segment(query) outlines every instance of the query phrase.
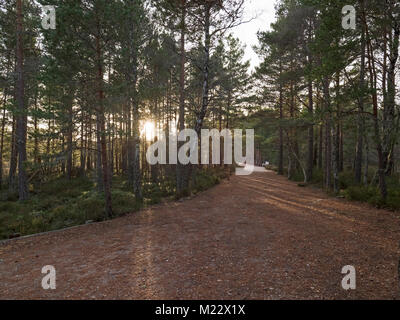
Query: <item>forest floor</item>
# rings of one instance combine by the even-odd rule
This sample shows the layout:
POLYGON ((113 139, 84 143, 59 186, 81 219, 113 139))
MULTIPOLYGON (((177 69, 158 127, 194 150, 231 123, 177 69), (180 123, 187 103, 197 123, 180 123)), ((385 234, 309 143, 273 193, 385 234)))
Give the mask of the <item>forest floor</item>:
POLYGON ((369 205, 330 197, 320 190, 313 188, 302 188, 275 173, 267 171, 247 176, 233 176, 219 185, 188 200, 163 203, 118 219, 30 237, 7 241, 0 244, 0 299, 303 299, 399 299, 400 218, 398 213, 375 209, 369 205), (344 265, 354 265, 357 273, 356 290, 343 291, 341 270, 344 265), (56 270, 56 290, 44 290, 41 286, 42 277, 41 270, 44 265, 53 265, 56 270))

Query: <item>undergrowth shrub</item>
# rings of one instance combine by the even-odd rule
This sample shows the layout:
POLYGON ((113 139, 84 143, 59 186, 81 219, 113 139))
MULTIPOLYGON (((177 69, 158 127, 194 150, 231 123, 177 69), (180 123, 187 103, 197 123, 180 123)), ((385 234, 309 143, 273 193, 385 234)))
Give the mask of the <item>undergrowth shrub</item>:
MULTIPOLYGON (((106 219, 104 195, 97 192, 94 177, 84 176, 69 180, 65 178, 57 178, 47 182, 35 185, 35 189, 31 192, 29 201, 19 202, 16 192, 0 191, 0 239, 6 239, 11 236, 26 235, 64 228, 79 225, 91 221, 102 221, 106 219)), ((144 205, 158 204, 162 198, 174 196, 176 192, 176 177, 165 178, 161 181, 144 183, 143 188, 144 203, 136 200, 132 188, 123 176, 113 176, 112 183, 112 193, 113 217, 117 217, 137 211, 144 205)), ((227 174, 220 168, 212 168, 210 169, 198 170, 194 192, 203 191, 218 183, 227 174)))

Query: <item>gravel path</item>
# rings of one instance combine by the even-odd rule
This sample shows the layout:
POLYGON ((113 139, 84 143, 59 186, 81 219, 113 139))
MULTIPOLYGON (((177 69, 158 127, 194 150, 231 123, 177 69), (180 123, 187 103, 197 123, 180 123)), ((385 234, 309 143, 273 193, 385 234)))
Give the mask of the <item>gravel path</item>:
POLYGON ((372 208, 367 205, 329 197, 319 190, 312 188, 301 188, 272 172, 257 172, 250 176, 235 176, 215 187, 188 200, 161 204, 140 212, 114 220, 6 242, 0 245, 0 299, 399 299, 399 214, 372 208), (342 268, 346 265, 354 265, 357 273, 357 289, 346 291, 341 288, 342 268), (53 265, 57 271, 56 290, 43 290, 41 268, 46 265, 53 265))

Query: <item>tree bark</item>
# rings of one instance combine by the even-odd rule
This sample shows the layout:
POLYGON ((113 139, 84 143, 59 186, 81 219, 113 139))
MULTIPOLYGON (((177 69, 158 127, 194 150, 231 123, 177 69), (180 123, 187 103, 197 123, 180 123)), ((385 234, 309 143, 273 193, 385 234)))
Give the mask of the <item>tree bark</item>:
POLYGON ((67 171, 67 177, 70 181, 72 177, 73 158, 73 132, 74 128, 73 121, 73 94, 72 92, 74 91, 72 88, 71 92, 67 98, 68 121, 67 126, 67 159, 66 163, 67 171))
POLYGON ((101 116, 100 114, 101 110, 96 110, 96 171, 97 187, 99 192, 104 192, 104 179, 102 171, 102 161, 101 142, 101 127, 100 120, 101 116))
POLYGON ((1 128, 0 147, 0 189, 2 189, 3 181, 3 160, 4 140, 5 129, 6 119, 6 113, 7 93, 7 89, 5 89, 3 95, 3 108, 2 117, 1 128))
POLYGON ((368 180, 369 162, 369 145, 367 137, 365 137, 365 162, 364 169, 363 182, 364 186, 368 186, 368 180))
POLYGON ((17 160, 17 156, 16 135, 16 118, 14 114, 13 117, 12 123, 11 142, 10 163, 8 182, 9 186, 9 191, 12 192, 16 190, 16 176, 17 160))
POLYGON ((326 77, 323 81, 324 99, 324 110, 326 115, 325 134, 325 189, 330 190, 332 183, 332 135, 331 131, 332 125, 332 116, 330 108, 331 108, 330 103, 329 81, 326 77))
POLYGON ((35 114, 33 115, 34 119, 34 161, 35 167, 38 163, 39 149, 39 141, 38 137, 39 133, 38 124, 38 119, 37 115, 38 107, 38 89, 37 87, 35 94, 35 114))
MULTIPOLYGON (((308 128, 308 152, 306 170, 306 182, 311 182, 313 177, 314 159, 314 129, 313 120, 314 112, 313 89, 313 82, 311 76, 312 75, 308 75, 308 113, 310 118, 312 122, 310 124, 308 128)), ((313 36, 312 35, 313 26, 313 22, 311 21, 309 26, 308 35, 307 53, 308 59, 308 65, 310 70, 312 70, 313 64, 313 56, 309 47, 309 45, 312 41, 313 36)))
POLYGON ((324 130, 323 125, 320 125, 319 131, 319 135, 318 156, 318 169, 322 170, 323 166, 323 128, 324 130))
POLYGON ((284 175, 283 160, 284 143, 283 136, 283 132, 282 123, 281 123, 283 119, 283 88, 281 76, 282 74, 282 62, 280 59, 279 65, 280 71, 279 69, 280 74, 279 85, 279 121, 280 119, 279 128, 279 144, 278 165, 278 174, 280 175, 284 175))
MULTIPOLYGON (((181 20, 180 33, 181 31, 180 40, 180 71, 179 94, 179 117, 178 132, 185 130, 185 69, 186 57, 185 46, 186 24, 186 0, 181 0, 181 20)), ((181 164, 178 160, 177 167, 176 175, 177 181, 177 195, 180 196, 188 191, 188 187, 187 166, 181 164)), ((183 142, 178 142, 178 150, 183 144, 183 142)))
POLYGON ((197 116, 195 127, 195 130, 198 135, 200 134, 203 124, 204 119, 206 115, 209 102, 209 74, 210 52, 211 40, 210 27, 211 3, 206 3, 204 6, 204 57, 202 73, 203 73, 202 101, 201 108, 197 116))
MULTIPOLYGON (((363 117, 364 107, 365 78, 365 51, 366 47, 365 40, 365 32, 363 28, 361 38, 361 65, 360 69, 359 92, 358 106, 357 125, 357 143, 356 148, 355 171, 355 182, 359 184, 361 183, 362 167, 363 155, 363 151, 364 121, 363 117)), ((360 1, 363 3, 363 0, 360 1)))
POLYGON ((367 47, 368 61, 370 76, 370 86, 373 90, 372 94, 373 110, 374 132, 375 135, 376 147, 378 155, 378 167, 379 185, 381 196, 383 201, 386 201, 387 197, 387 188, 385 176, 385 164, 382 144, 382 140, 379 125, 378 111, 378 107, 377 86, 377 75, 375 65, 375 60, 373 54, 373 50, 369 33, 368 26, 366 22, 366 18, 365 11, 363 11, 363 18, 366 37, 367 43, 367 47))
POLYGON ((102 56, 100 41, 100 29, 99 22, 97 22, 97 31, 98 33, 96 37, 97 68, 98 94, 98 104, 97 121, 100 139, 101 155, 102 169, 103 183, 105 198, 105 210, 107 218, 111 218, 113 214, 112 207, 112 203, 110 181, 108 164, 107 153, 106 137, 104 109, 103 75, 102 56))
POLYGON ((24 66, 23 30, 23 17, 22 0, 17 0, 17 113, 17 140, 18 162, 18 186, 19 200, 22 201, 27 200, 29 196, 28 187, 27 176, 25 167, 27 159, 26 147, 27 133, 27 112, 25 102, 24 66))
MULTIPOLYGON (((390 32, 389 41, 390 52, 389 57, 389 68, 387 74, 387 88, 386 99, 384 114, 384 122, 385 126, 384 131, 384 160, 385 174, 389 176, 392 172, 394 157, 394 150, 397 138, 397 131, 395 118, 396 100, 396 68, 399 56, 400 26, 400 22, 396 21, 393 21, 394 27, 390 32)), ((392 19, 393 9, 394 8, 390 7, 389 13, 392 19)))
MULTIPOLYGON (((209 78, 210 58, 211 36, 210 30, 211 26, 211 9, 214 3, 211 1, 204 4, 204 49, 203 62, 202 73, 203 79, 202 94, 201 107, 196 117, 195 130, 198 136, 200 136, 201 131, 205 117, 206 116, 209 103, 209 78)), ((194 166, 189 164, 188 169, 185 175, 185 179, 188 181, 194 176, 195 168, 194 166)))
MULTIPOLYGON (((306 177, 306 181, 307 183, 312 181, 313 176, 314 156, 314 127, 312 123, 309 125, 308 132, 308 153, 307 162, 306 177)), ((308 82, 308 112, 311 119, 313 116, 314 109, 313 104, 313 86, 311 78, 308 82)))

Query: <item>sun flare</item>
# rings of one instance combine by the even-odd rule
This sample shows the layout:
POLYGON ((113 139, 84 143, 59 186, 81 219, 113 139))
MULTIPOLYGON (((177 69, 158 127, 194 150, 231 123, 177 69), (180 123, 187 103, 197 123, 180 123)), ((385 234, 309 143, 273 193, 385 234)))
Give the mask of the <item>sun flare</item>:
POLYGON ((146 121, 142 124, 142 128, 141 132, 143 137, 145 137, 146 141, 152 141, 155 137, 155 126, 154 122, 150 121, 146 121))

